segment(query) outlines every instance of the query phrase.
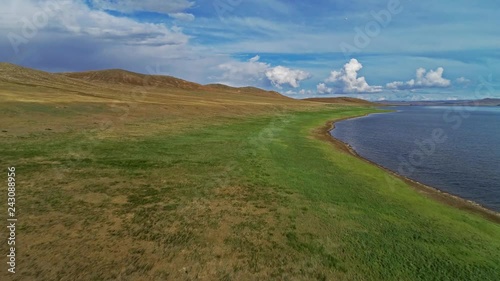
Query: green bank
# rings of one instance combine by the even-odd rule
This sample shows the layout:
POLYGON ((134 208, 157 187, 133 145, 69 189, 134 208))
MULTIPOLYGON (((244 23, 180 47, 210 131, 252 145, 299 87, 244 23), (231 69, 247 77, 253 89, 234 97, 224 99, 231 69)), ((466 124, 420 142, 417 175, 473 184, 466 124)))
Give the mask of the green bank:
POLYGON ((135 134, 108 134, 98 130, 46 133, 0 139, 2 147, 2 167, 15 165, 18 173, 19 242, 19 277, 49 280, 75 278, 82 280, 108 280, 122 278, 146 280, 495 280, 500 274, 500 226, 475 215, 438 203, 423 196, 403 182, 380 169, 337 149, 330 143, 317 138, 317 130, 328 121, 367 114, 377 110, 365 107, 327 106, 303 111, 280 110, 257 116, 198 120, 192 128, 170 129, 168 120, 158 120, 154 132, 139 133, 143 124, 128 124, 135 134))

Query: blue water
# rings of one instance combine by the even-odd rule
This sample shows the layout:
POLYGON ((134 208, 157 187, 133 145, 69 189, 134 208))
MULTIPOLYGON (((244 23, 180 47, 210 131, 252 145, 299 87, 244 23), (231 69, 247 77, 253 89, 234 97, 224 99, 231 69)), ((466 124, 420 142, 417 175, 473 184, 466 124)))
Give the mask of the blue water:
POLYGON ((439 107, 409 106, 386 108, 397 112, 370 115, 336 123, 336 127, 332 132, 333 136, 351 145, 356 152, 363 157, 405 176, 444 191, 478 203, 496 211, 500 211, 500 107, 439 107))

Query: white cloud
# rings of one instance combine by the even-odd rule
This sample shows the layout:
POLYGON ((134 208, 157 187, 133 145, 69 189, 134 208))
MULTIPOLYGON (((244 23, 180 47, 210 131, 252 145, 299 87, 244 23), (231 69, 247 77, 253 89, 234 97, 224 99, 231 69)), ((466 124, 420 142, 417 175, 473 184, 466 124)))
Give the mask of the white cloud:
POLYGON ((154 23, 144 22, 132 17, 116 16, 97 9, 90 8, 81 0, 40 1, 36 0, 4 0, 6 9, 1 11, 0 22, 0 61, 8 61, 39 69, 51 71, 77 71, 93 69, 120 68, 149 74, 149 69, 160 65, 162 73, 201 83, 210 83, 209 77, 214 74, 213 67, 229 60, 228 55, 216 55, 210 52, 212 49, 201 46, 192 47, 189 43, 190 39, 180 28, 162 23, 154 23))
POLYGON ((455 80, 457 82, 455 83, 462 84, 468 84, 472 81, 471 80, 464 77, 460 77, 455 80))
MULTIPOLYGON (((296 96, 301 95, 299 96, 304 96, 308 97, 305 95, 312 96, 316 93, 314 91, 310 90, 302 89, 298 91, 294 89, 295 90, 288 90, 284 92, 280 92, 284 95, 289 96, 296 96)), ((299 97, 302 98, 306 98, 304 97, 299 97)))
POLYGON ((254 63, 259 61, 260 60, 260 56, 258 55, 255 56, 250 59, 249 58, 249 62, 254 63))
POLYGON ((60 24, 69 31, 81 35, 88 35, 106 40, 121 41, 126 44, 151 45, 180 45, 187 44, 189 40, 188 36, 180 32, 176 32, 161 24, 146 23, 142 23, 126 18, 121 18, 112 16, 104 12, 98 11, 74 11, 72 17, 64 17, 60 18, 60 24))
POLYGON ((250 84, 256 84, 260 83, 264 80, 266 71, 271 67, 268 63, 259 62, 260 56, 256 56, 245 62, 233 61, 219 65, 218 68, 223 71, 222 77, 218 79, 225 82, 223 83, 229 84, 235 86, 246 86, 250 84))
POLYGON ((361 63, 357 60, 353 58, 347 63, 344 66, 341 70, 336 71, 332 71, 329 77, 324 81, 327 83, 334 83, 340 88, 339 91, 343 93, 367 93, 380 92, 383 88, 380 86, 370 86, 366 81, 365 77, 358 77, 358 73, 363 67, 361 63))
POLYGON ((269 82, 277 88, 282 88, 283 85, 288 85, 294 88, 300 87, 299 86, 300 81, 310 78, 310 74, 304 71, 292 69, 281 66, 271 67, 269 63, 260 62, 260 56, 256 56, 245 62, 233 61, 219 65, 218 68, 223 71, 222 77, 218 78, 227 84, 243 86, 252 85, 261 86, 265 86, 264 83, 269 82))
POLYGON ((426 69, 422 68, 417 69, 416 74, 416 78, 405 82, 398 81, 392 82, 387 84, 386 87, 390 89, 406 89, 429 88, 445 88, 451 86, 451 81, 447 79, 443 78, 444 68, 439 67, 435 70, 431 70, 427 71, 426 69))
POLYGON ((196 17, 192 14, 188 13, 169 13, 168 15, 173 18, 182 21, 189 22, 194 20, 195 18, 196 17))
MULTIPOLYGON (((147 45, 151 46, 174 45, 186 45, 190 38, 181 31, 170 28, 163 24, 140 22, 131 18, 114 16, 103 11, 90 9, 87 5, 79 1, 69 0, 54 2, 47 1, 42 4, 34 1, 26 0, 18 0, 18 5, 11 5, 9 15, 16 20, 0 21, 3 29, 10 33, 26 38, 30 41, 36 37, 49 36, 75 36, 86 37, 90 39, 130 45, 147 45), (37 18, 46 18, 41 24, 37 22, 37 18), (26 34, 28 29, 31 34, 26 34)), ((7 0, 8 4, 13 0, 7 0)))
POLYGON ((117 11, 125 13, 142 12, 153 12, 167 14, 174 13, 178 13, 183 11, 193 6, 195 2, 184 0, 139 0, 141 1, 133 0, 90 0, 94 8, 101 9, 117 11))
POLYGON ((333 89, 328 87, 325 83, 321 83, 317 85, 317 90, 318 94, 331 94, 333 93, 333 89))
POLYGON ((305 80, 311 77, 310 73, 300 70, 296 70, 281 66, 277 66, 267 70, 266 72, 266 76, 271 82, 275 86, 279 88, 283 85, 287 84, 294 88, 300 87, 300 81, 305 80))

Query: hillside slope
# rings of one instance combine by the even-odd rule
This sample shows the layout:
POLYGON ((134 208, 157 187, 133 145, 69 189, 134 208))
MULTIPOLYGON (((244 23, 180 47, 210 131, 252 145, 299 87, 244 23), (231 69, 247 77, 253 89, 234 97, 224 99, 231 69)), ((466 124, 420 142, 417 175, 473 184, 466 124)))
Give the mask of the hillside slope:
POLYGON ((109 69, 111 70, 106 70, 82 72, 62 73, 57 75, 64 76, 80 80, 82 80, 94 83, 101 83, 109 85, 111 84, 139 86, 152 87, 158 87, 193 90, 203 89, 203 86, 199 84, 187 81, 170 76, 154 75, 149 75, 137 73, 119 69, 109 69))
POLYGON ((238 88, 222 85, 204 85, 169 76, 140 74, 124 70, 116 69, 82 72, 60 73, 51 73, 19 66, 8 63, 0 63, 0 96, 9 101, 74 102, 74 101, 93 102, 112 100, 126 102, 139 102, 169 104, 194 104, 199 105, 204 103, 208 105, 216 103, 226 104, 231 102, 235 105, 250 103, 270 103, 281 102, 299 104, 300 102, 284 96, 276 92, 250 87, 238 88))
POLYGON ((8 84, 22 86, 43 87, 55 89, 59 88, 62 89, 70 89, 96 87, 91 83, 74 79, 56 74, 33 69, 20 66, 8 63, 0 63, 0 85, 7 86, 8 84))
POLYGON ((303 100, 309 101, 325 103, 336 104, 352 105, 369 106, 380 106, 381 104, 372 103, 372 102, 361 99, 354 98, 350 97, 334 97, 336 98, 330 97, 332 98, 307 98, 303 100))
POLYGON ((225 116, 266 114, 272 111, 280 111, 284 109, 317 107, 321 105, 288 98, 278 93, 250 87, 240 88, 216 85, 203 85, 168 76, 148 75, 121 70, 107 70, 76 73, 50 73, 6 63, 0 63, 0 110, 11 112, 12 120, 5 122, 4 130, 26 134, 43 130, 47 127, 57 130, 66 130, 71 127, 88 127, 112 116, 115 123, 122 124, 140 119, 144 121, 148 120, 167 119, 173 127, 180 128, 194 120, 225 116), (180 116, 191 118, 179 120, 180 116), (17 114, 24 111, 28 114, 17 114), (63 116, 72 118, 61 118, 63 116))

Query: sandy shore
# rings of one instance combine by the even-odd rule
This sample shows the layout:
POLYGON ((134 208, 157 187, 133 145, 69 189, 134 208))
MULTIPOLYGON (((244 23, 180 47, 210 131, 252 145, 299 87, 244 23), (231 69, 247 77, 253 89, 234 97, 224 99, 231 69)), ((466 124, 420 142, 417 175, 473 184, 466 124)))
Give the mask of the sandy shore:
POLYGON ((330 133, 335 127, 335 123, 348 119, 357 118, 360 116, 355 117, 349 117, 327 122, 325 125, 316 131, 317 137, 331 143, 337 148, 362 160, 378 167, 402 180, 414 188, 420 193, 428 197, 453 207, 473 213, 477 214, 487 219, 496 223, 500 223, 500 214, 492 210, 486 208, 477 203, 442 191, 436 188, 426 185, 394 172, 374 162, 362 157, 354 151, 351 146, 333 137, 330 133))

